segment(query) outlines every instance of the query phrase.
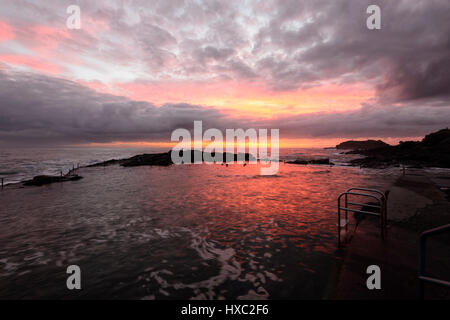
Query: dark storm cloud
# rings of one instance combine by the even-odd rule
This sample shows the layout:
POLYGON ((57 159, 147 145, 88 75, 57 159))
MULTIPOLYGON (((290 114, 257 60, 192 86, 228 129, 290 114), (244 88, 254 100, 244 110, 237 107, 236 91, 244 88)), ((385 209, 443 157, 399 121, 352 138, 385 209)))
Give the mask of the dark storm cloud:
POLYGON ((169 141, 172 131, 178 128, 192 129, 194 120, 202 120, 204 131, 208 128, 218 128, 222 130, 229 128, 280 128, 281 137, 367 137, 418 136, 450 125, 450 109, 445 101, 425 102, 418 105, 391 106, 379 107, 372 105, 366 105, 359 110, 339 113, 317 113, 293 116, 283 116, 268 120, 234 119, 217 110, 189 104, 168 104, 158 107, 146 102, 134 101, 121 97, 99 93, 71 81, 28 73, 17 73, 0 69, 0 145, 24 143, 32 144, 77 143, 145 140, 169 141))
POLYGON ((450 94, 450 6, 447 0, 415 1, 322 1, 290 1, 280 0, 272 5, 273 14, 268 25, 260 29, 256 39, 255 53, 278 50, 281 54, 274 54, 263 58, 258 63, 268 71, 271 85, 274 89, 281 90, 295 89, 311 82, 334 79, 343 83, 351 73, 353 81, 375 81, 379 97, 391 101, 423 98, 450 94), (366 8, 371 4, 378 4, 381 8, 382 25, 381 30, 372 31, 366 28, 366 8))
POLYGON ((381 107, 367 104, 360 109, 353 111, 329 113, 317 113, 277 118, 265 124, 271 126, 278 126, 285 137, 298 137, 321 138, 342 137, 351 138, 374 137, 415 137, 422 136, 431 132, 437 130, 450 126, 450 107, 445 107, 439 106, 439 103, 427 103, 425 102, 420 105, 387 106, 381 107))
MULTIPOLYGON (((331 81, 335 83, 356 82, 370 82, 377 90, 378 98, 384 102, 399 101, 448 95, 450 90, 450 8, 448 0, 397 1, 385 0, 330 0, 204 1, 156 0, 152 1, 136 0, 123 2, 99 0, 95 1, 79 1, 86 22, 76 37, 57 40, 65 52, 80 52, 95 59, 101 50, 101 58, 109 63, 125 65, 136 61, 151 74, 153 82, 168 77, 190 79, 193 71, 200 78, 227 78, 260 81, 273 90, 281 91, 307 88, 331 81), (373 4, 381 6, 381 30, 366 29, 367 7, 373 4), (108 28, 96 29, 99 24, 108 28)), ((65 9, 72 1, 51 0, 44 2, 18 0, 5 2, 0 13, 0 19, 16 26, 19 31, 23 25, 49 25, 56 28, 67 19, 65 9)), ((43 40, 31 32, 16 35, 22 43, 31 45, 43 40)))
POLYGON ((133 101, 126 98, 105 94, 98 93, 74 82, 46 76, 28 73, 17 73, 0 70, 0 77, 0 141, 4 144, 14 144, 22 141, 40 143, 76 143, 147 140, 169 141, 171 132, 177 128, 192 129, 194 120, 203 120, 206 126, 221 128, 231 123, 222 113, 216 110, 188 104, 168 104, 158 107, 146 102, 133 101))
POLYGON ((112 1, 79 1, 84 19, 84 27, 75 34, 61 29, 67 17, 65 10, 72 1, 31 1, 18 0, 1 3, 0 19, 13 27, 15 46, 2 42, 0 52, 9 57, 35 51, 35 58, 43 54, 44 61, 59 63, 61 77, 89 81, 135 81, 163 82, 168 80, 182 83, 210 79, 227 79, 246 82, 253 81, 275 91, 304 89, 305 96, 309 87, 332 84, 363 83, 376 90, 376 98, 355 111, 298 115, 263 120, 235 119, 215 109, 185 104, 166 104, 159 108, 147 102, 135 101, 122 97, 98 93, 74 82, 37 74, 13 72, 0 68, 0 142, 72 143, 144 140, 168 140, 173 129, 182 127, 191 128, 194 120, 203 120, 205 127, 228 128, 247 127, 280 128, 282 136, 307 137, 417 136, 450 125, 450 8, 448 0, 397 1, 387 0, 325 0, 209 1, 158 0, 112 1), (371 4, 380 5, 382 12, 381 30, 367 30, 366 25, 366 8, 371 4), (131 65, 137 67, 120 71, 109 79, 113 69, 131 65), (136 71, 140 74, 130 80, 121 79, 136 71))

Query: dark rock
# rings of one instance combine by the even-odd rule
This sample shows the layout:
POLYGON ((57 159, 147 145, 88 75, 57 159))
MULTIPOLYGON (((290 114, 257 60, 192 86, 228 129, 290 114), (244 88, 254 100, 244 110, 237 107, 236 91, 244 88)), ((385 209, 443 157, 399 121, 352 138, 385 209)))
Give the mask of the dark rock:
MULTIPOLYGON (((145 154, 137 155, 127 159, 115 160, 110 160, 88 166, 89 167, 93 167, 106 166, 115 164, 119 164, 124 167, 147 166, 169 166, 174 164, 171 158, 171 151, 165 153, 149 154, 145 154)), ((217 156, 215 152, 209 154, 211 157, 216 158, 220 161, 224 162, 243 161, 252 161, 257 159, 254 156, 248 153, 230 154, 232 153, 223 153, 217 154, 217 156)), ((202 151, 196 150, 190 150, 190 163, 194 163, 195 159, 198 158, 206 162, 208 159, 204 156, 207 154, 202 151)), ((184 151, 180 149, 179 154, 181 158, 184 151)))
POLYGON ((77 175, 56 176, 42 175, 38 175, 40 176, 35 176, 32 180, 28 180, 24 182, 23 181, 23 185, 28 186, 40 186, 49 184, 57 182, 76 181, 81 179, 84 177, 77 175))
POLYGON ((297 159, 293 161, 288 161, 285 163, 290 164, 294 164, 305 165, 309 164, 318 165, 334 165, 334 163, 330 162, 329 158, 325 158, 321 159, 313 159, 311 160, 297 159))
MULTIPOLYGON (((247 162, 256 160, 256 158, 252 155, 248 153, 240 153, 236 154, 228 153, 218 153, 214 152, 210 153, 206 153, 201 151, 196 150, 192 150, 191 153, 191 162, 193 163, 196 156, 200 159, 205 162, 209 162, 211 161, 204 156, 206 155, 224 163, 230 162, 243 161, 247 162)), ((183 154, 181 150, 180 152, 180 156, 184 155, 183 154)))
POLYGON ((359 141, 349 140, 351 141, 346 141, 341 143, 336 146, 336 149, 360 150, 368 150, 390 146, 384 142, 380 140, 371 140, 359 141))
POLYGON ((152 154, 147 154, 137 155, 128 159, 121 160, 120 162, 121 166, 127 167, 142 166, 154 165, 159 166, 168 166, 173 164, 171 157, 170 152, 166 153, 152 154))
POLYGON ((293 161, 286 161, 287 164, 292 164, 307 165, 308 163, 308 161, 307 160, 297 159, 293 161))
POLYGON ((418 167, 435 167, 450 168, 450 129, 444 129, 425 136, 420 142, 414 141, 401 142, 395 146, 388 146, 376 149, 366 150, 362 150, 356 153, 366 156, 365 158, 357 159, 351 161, 352 164, 367 167, 373 167, 375 168, 391 166, 402 165, 418 167))
POLYGON ((321 159, 314 159, 309 161, 309 164, 313 164, 328 165, 334 165, 334 164, 330 162, 329 158, 325 158, 321 159))
POLYGON ((39 186, 52 183, 55 182, 60 181, 61 178, 59 177, 50 176, 46 175, 39 175, 41 176, 36 176, 31 180, 25 181, 23 184, 28 186, 31 185, 39 186))

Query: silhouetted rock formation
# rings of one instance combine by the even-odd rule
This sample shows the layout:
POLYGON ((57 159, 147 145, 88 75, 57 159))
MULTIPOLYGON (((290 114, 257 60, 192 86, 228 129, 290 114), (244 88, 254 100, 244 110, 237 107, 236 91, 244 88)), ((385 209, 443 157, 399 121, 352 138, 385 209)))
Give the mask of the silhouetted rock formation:
POLYGON ((28 180, 22 183, 26 186, 40 186, 58 182, 75 181, 82 179, 84 177, 74 174, 76 175, 56 176, 43 175, 35 176, 32 180, 28 180))
POLYGON ((346 141, 341 143, 336 146, 336 149, 358 150, 367 150, 380 148, 390 146, 384 142, 380 140, 371 140, 359 141, 349 140, 351 141, 346 141))
POLYGON ((331 165, 335 165, 331 162, 330 162, 329 158, 326 158, 322 159, 314 159, 309 161, 310 164, 314 164, 331 165))
POLYGON ((334 163, 330 162, 329 158, 325 158, 321 159, 313 159, 311 160, 297 159, 293 161, 288 161, 285 163, 290 164, 294 164, 305 165, 309 164, 318 165, 334 165, 334 163))
POLYGON ((435 167, 450 168, 450 130, 447 128, 430 134, 424 137, 421 142, 413 141, 401 142, 395 146, 388 146, 380 148, 368 150, 361 150, 355 153, 361 154, 366 156, 366 158, 353 160, 351 164, 367 167, 383 167, 397 165, 403 165, 423 167, 435 167))
POLYGON ((121 166, 127 167, 142 166, 149 165, 164 166, 168 166, 174 163, 172 161, 171 159, 170 152, 169 153, 151 154, 147 154, 137 155, 127 159, 121 161, 121 166))
POLYGON ((295 159, 297 160, 289 161, 284 162, 288 164, 292 164, 307 165, 308 163, 308 161, 307 160, 299 159, 295 159))
MULTIPOLYGON (((130 158, 118 160, 113 159, 103 162, 87 166, 89 167, 107 166, 110 165, 119 164, 124 167, 145 166, 169 166, 174 164, 171 157, 171 151, 165 153, 149 154, 143 154, 134 156, 130 158)), ((206 153, 202 151, 195 150, 191 150, 190 161, 186 163, 194 163, 196 157, 202 161, 207 162, 211 162, 204 156, 206 155, 223 162, 231 162, 241 160, 246 162, 257 159, 248 153, 233 154, 229 153, 218 153, 217 156, 215 152, 211 153, 206 153)), ((178 152, 180 152, 180 157, 184 156, 182 150, 178 152)))

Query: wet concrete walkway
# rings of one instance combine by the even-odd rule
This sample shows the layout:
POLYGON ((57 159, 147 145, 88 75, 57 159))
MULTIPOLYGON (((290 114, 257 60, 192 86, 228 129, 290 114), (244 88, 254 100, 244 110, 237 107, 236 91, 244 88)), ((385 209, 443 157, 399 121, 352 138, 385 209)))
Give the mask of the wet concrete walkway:
MULTIPOLYGON (((444 194, 429 177, 425 176, 402 176, 392 187, 389 203, 390 222, 388 226, 387 236, 385 240, 381 239, 378 217, 367 217, 358 224, 349 244, 344 248, 344 258, 333 299, 418 299, 417 281, 418 255, 418 244, 420 232, 424 229, 450 222, 450 205, 444 194), (381 270, 381 290, 368 290, 366 283, 367 279, 370 275, 365 272, 370 265, 378 265, 381 270)), ((430 239, 427 245, 429 248, 427 258, 427 274, 450 281, 450 239, 448 235, 434 239, 430 239)), ((425 298, 450 299, 450 289, 436 287, 427 285, 425 298)))

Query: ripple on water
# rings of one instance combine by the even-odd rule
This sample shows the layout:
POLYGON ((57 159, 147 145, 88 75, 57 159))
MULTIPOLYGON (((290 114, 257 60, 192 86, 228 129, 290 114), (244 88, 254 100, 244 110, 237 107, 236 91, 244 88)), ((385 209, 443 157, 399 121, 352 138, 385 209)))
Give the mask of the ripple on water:
POLYGON ((0 297, 22 296, 35 297, 37 293, 29 287, 40 286, 40 297, 50 297, 66 293, 64 286, 59 292, 49 285, 52 276, 71 263, 79 264, 85 274, 96 275, 90 287, 82 293, 89 297, 114 295, 118 297, 152 299, 168 298, 213 299, 256 299, 301 297, 320 298, 326 286, 334 261, 335 239, 335 206, 337 194, 353 185, 382 188, 393 176, 379 175, 376 171, 337 167, 323 168, 280 164, 280 173, 275 177, 260 177, 258 167, 230 166, 226 168, 220 165, 158 168, 150 167, 126 168, 116 167, 83 169, 84 179, 75 183, 47 187, 10 190, 1 194, 4 210, 0 214, 0 242, 4 245, 0 252, 0 275, 2 283, 15 283, 14 287, 0 287, 0 297))

